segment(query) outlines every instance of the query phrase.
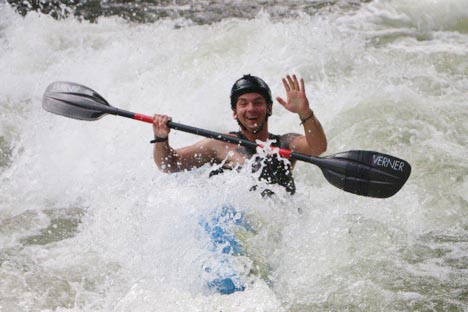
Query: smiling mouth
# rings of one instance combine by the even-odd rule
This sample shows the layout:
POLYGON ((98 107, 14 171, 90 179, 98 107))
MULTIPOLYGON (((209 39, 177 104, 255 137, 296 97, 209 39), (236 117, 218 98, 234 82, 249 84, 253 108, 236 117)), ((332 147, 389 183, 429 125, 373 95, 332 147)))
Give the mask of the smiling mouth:
POLYGON ((247 130, 248 132, 256 134, 257 133, 261 130, 262 130, 266 121, 266 119, 264 123, 259 120, 262 116, 245 116, 244 114, 243 122, 241 122, 238 118, 237 121, 243 130, 247 130))

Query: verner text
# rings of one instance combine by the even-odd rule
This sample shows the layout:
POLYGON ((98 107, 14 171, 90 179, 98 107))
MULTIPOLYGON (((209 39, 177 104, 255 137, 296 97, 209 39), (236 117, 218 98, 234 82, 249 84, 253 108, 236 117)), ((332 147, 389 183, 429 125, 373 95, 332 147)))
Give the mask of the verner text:
POLYGON ((389 167, 396 171, 403 171, 404 163, 403 161, 389 158, 381 155, 373 155, 373 161, 374 165, 377 165, 383 167, 389 167))

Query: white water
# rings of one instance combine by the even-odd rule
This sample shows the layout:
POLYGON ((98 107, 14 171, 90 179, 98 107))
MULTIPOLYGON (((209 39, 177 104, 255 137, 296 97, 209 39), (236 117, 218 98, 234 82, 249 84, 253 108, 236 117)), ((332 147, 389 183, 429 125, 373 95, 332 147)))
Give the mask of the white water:
MULTIPOLYGON (((22 18, 6 5, 0 7, 0 311, 226 311, 431 310, 468 310, 468 162, 465 158, 468 144, 467 108, 468 72, 468 2, 454 1, 374 1, 357 9, 276 21, 261 13, 255 20, 227 20, 211 25, 174 28, 175 21, 164 21, 153 24, 129 24, 116 18, 100 18, 97 24, 80 23, 72 19, 59 21, 32 13, 22 18), (95 89, 114 106, 144 114, 163 113, 173 116, 175 121, 220 132, 237 129, 229 108, 228 96, 231 84, 245 72, 261 76, 269 83, 274 95, 283 95, 281 76, 292 72, 304 77, 312 106, 325 128, 329 141, 328 154, 354 149, 376 150, 403 158, 413 165, 412 177, 398 194, 387 200, 358 197, 335 188, 326 181, 318 168, 308 164, 297 164, 295 171, 298 194, 291 198, 279 191, 279 200, 264 200, 249 190, 253 177, 231 173, 209 179, 207 167, 194 172, 169 175, 157 171, 152 161, 151 126, 111 115, 94 122, 76 121, 47 113, 41 109, 41 97, 48 84, 57 80, 74 81, 95 89), (272 288, 259 279, 245 291, 228 296, 207 293, 199 278, 200 262, 208 256, 205 239, 199 235, 198 216, 227 202, 258 221, 258 235, 248 241, 272 266, 272 288)), ((270 123, 272 133, 301 132, 298 118, 276 105, 270 123)), ((170 144, 177 147, 193 143, 200 138, 173 131, 170 144)))

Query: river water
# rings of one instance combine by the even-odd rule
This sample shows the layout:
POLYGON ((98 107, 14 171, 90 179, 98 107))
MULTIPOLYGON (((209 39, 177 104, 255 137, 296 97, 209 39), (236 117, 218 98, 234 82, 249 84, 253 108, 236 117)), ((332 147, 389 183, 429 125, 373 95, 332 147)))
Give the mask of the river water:
MULTIPOLYGON (((468 111, 468 4, 466 0, 428 1, 334 1, 245 2, 162 1, 156 5, 142 1, 134 3, 103 1, 95 12, 96 18, 53 17, 32 10, 23 17, 7 2, 0 0, 0 311, 448 311, 468 311, 468 111), (375 150, 409 160, 414 172, 399 193, 389 199, 374 199, 348 194, 327 183, 318 167, 299 162, 295 169, 297 194, 291 197, 278 189, 276 198, 264 200, 255 192, 248 191, 255 178, 247 173, 230 173, 208 179, 209 165, 188 173, 168 175, 156 170, 152 158, 152 129, 148 124, 112 116, 88 123, 46 113, 40 105, 46 85, 57 80, 72 81, 94 88, 114 106, 145 114, 162 113, 170 115, 178 122, 219 132, 237 130, 229 107, 229 91, 233 82, 247 72, 262 77, 270 84, 274 96, 285 96, 280 79, 289 72, 304 77, 311 105, 324 126, 330 145, 325 155, 354 149, 375 150), (199 216, 228 204, 249 217, 257 232, 245 241, 270 272, 268 283, 257 274, 244 291, 225 296, 207 291, 200 279, 200 264, 211 256, 200 228, 199 216), (109 14, 108 8, 120 7, 119 13, 109 14)), ((297 117, 275 104, 270 122, 272 133, 302 132, 297 117)), ((201 138, 173 130, 170 143, 177 148, 195 142, 201 138)))

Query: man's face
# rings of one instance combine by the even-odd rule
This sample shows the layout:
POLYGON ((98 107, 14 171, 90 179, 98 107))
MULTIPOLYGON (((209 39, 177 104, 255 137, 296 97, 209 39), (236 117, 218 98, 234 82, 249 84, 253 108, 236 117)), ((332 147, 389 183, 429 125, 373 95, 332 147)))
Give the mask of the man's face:
POLYGON ((237 118, 242 125, 250 131, 253 132, 259 131, 263 126, 267 119, 267 115, 269 110, 271 110, 271 105, 267 104, 265 98, 261 94, 257 93, 247 93, 242 95, 238 98, 236 103, 236 107, 233 113, 234 118, 237 118))

